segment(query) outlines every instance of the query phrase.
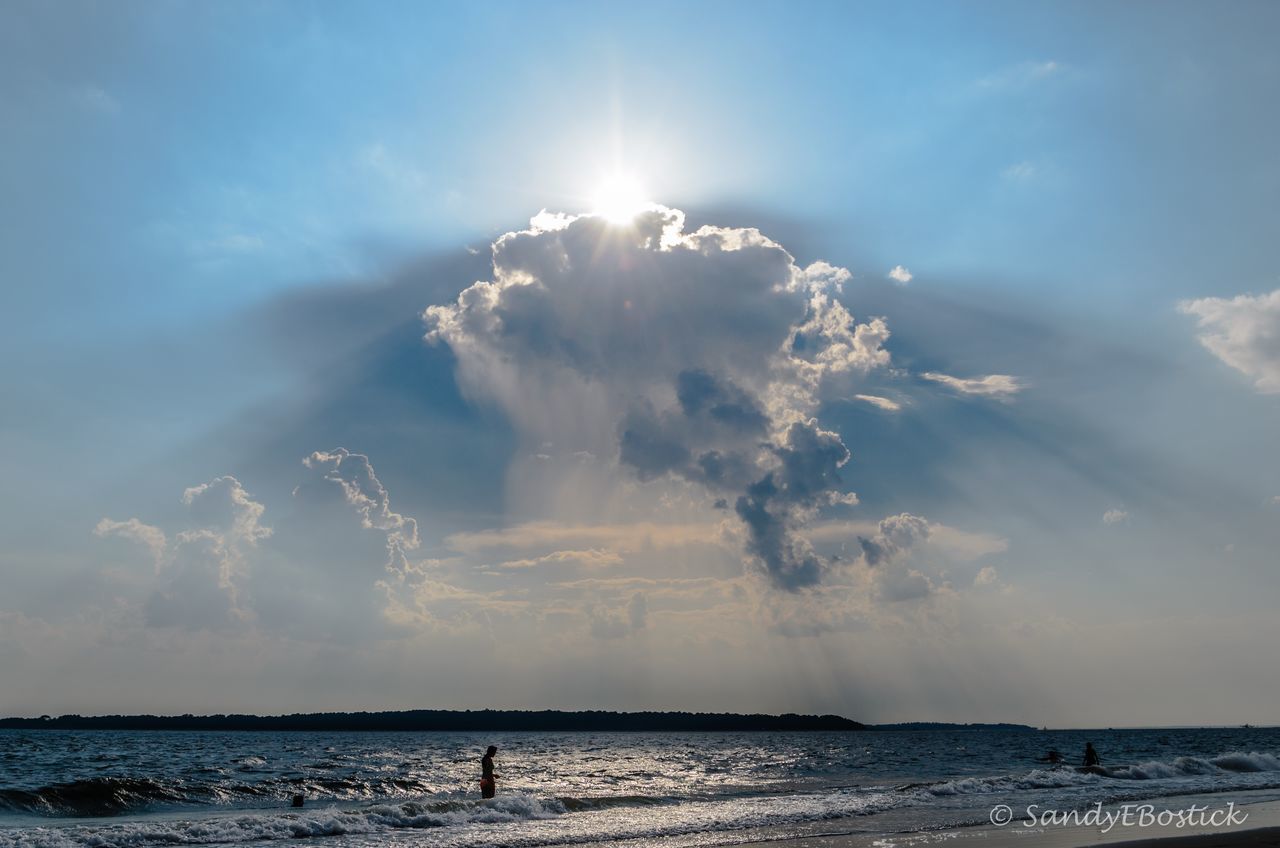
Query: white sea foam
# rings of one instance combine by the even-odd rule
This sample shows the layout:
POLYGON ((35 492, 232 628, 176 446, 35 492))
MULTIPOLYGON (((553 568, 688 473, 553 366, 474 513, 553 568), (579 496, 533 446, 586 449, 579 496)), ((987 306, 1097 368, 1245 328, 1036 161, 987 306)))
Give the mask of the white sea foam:
POLYGON ((611 810, 607 816, 569 813, 563 800, 511 794, 488 802, 418 803, 373 806, 356 809, 329 808, 301 813, 276 812, 189 820, 146 820, 87 826, 52 827, 14 831, 0 830, 0 848, 147 848, 159 845, 190 845, 231 843, 380 833, 400 829, 437 830, 441 838, 428 841, 435 845, 472 845, 498 842, 510 846, 632 838, 824 820, 884 810, 905 802, 888 793, 841 791, 808 795, 736 798, 731 800, 672 803, 657 811, 653 802, 637 799, 628 811, 624 805, 600 803, 595 810, 611 810), (537 828, 543 822, 554 827, 537 828))
POLYGON ((1271 754, 1255 752, 1233 752, 1209 759, 1193 757, 1178 757, 1171 761, 1151 761, 1105 768, 1098 772, 1082 772, 1066 767, 1032 770, 1022 774, 985 777, 960 778, 919 787, 935 795, 983 794, 1096 785, 1103 785, 1110 780, 1176 780, 1190 777, 1269 772, 1280 772, 1280 759, 1271 754))
POLYGON ((1098 775, 1077 772, 1071 769, 1036 769, 1020 775, 1008 775, 964 778, 941 782, 921 788, 934 795, 998 794, 1036 789, 1051 789, 1095 784, 1099 779, 1098 775))

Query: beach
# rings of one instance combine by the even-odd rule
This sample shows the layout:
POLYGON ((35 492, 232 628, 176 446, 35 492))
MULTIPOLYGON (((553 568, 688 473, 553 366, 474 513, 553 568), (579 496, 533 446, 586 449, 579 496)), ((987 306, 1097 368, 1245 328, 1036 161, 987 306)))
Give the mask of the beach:
POLYGON ((1235 827, 1114 827, 1104 832, 1100 827, 1076 826, 1027 828, 1014 823, 1007 827, 976 826, 927 832, 888 835, 848 834, 818 835, 747 844, 759 848, 770 846, 777 848, 925 848, 945 845, 951 848, 1015 848, 1034 845, 1038 848, 1085 848, 1102 845, 1112 848, 1252 848, 1256 846, 1280 846, 1280 802, 1269 800, 1239 805, 1248 815, 1247 821, 1235 827))

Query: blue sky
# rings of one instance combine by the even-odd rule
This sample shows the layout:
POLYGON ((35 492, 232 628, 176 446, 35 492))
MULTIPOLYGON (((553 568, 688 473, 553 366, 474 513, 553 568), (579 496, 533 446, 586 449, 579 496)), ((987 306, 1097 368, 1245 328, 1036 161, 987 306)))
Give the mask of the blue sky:
POLYGON ((257 5, 29 3, 0 12, 2 353, 0 430, 10 449, 0 530, 0 623, 1 713, 485 706, 825 710, 867 720, 1011 720, 1075 725, 1274 721, 1276 670, 1257 650, 1272 639, 1280 500, 1280 249, 1275 246, 1280 13, 1272 4, 653 4, 257 5), (592 212, 596 187, 616 170, 632 174, 663 209, 631 227, 533 216, 592 212), (496 306, 458 298, 483 281, 496 306))

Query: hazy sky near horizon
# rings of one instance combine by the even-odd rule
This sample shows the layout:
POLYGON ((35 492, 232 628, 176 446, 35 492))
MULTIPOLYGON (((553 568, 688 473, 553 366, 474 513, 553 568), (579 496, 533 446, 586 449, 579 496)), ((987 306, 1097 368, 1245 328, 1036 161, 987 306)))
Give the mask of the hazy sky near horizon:
POLYGON ((834 712, 865 721, 1014 721, 1062 726, 1280 722, 1275 600, 1280 589, 1280 203, 1279 6, 1272 3, 794 3, 602 4, 20 4, 0 9, 1 434, 7 449, 0 536, 0 714, 439 708, 574 708, 834 712), (601 183, 629 174, 653 204, 622 222, 599 216, 601 183))

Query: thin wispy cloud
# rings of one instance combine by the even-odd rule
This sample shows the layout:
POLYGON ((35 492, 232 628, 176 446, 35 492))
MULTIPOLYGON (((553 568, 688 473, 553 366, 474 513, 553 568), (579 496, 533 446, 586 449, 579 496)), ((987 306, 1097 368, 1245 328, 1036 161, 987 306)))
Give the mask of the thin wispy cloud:
POLYGON ((1026 384, 1018 378, 1010 375, 993 374, 975 378, 960 378, 937 372, 926 372, 919 375, 924 379, 941 384, 960 394, 990 398, 998 400, 1009 400, 1026 388, 1026 384))
POLYGON ((1025 183, 1035 178, 1038 173, 1038 169, 1033 163, 1026 161, 1022 161, 1013 164, 1005 168, 1001 173, 1002 177, 1008 181, 1018 183, 1025 183))
POLYGON ((1061 62, 1053 60, 1023 62, 1003 69, 978 80, 977 89, 995 92, 1021 90, 1063 74, 1066 68, 1061 62))
POLYGON ((877 395, 863 394, 854 394, 854 398, 888 412, 897 412, 902 410, 902 404, 892 399, 877 395))
POLYGON ((145 546, 150 552, 158 569, 162 566, 168 545, 168 540, 164 531, 157 527, 146 524, 134 517, 120 522, 103 517, 93 530, 95 536, 102 537, 114 536, 135 541, 145 546))

